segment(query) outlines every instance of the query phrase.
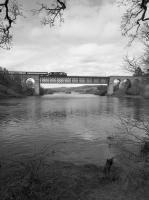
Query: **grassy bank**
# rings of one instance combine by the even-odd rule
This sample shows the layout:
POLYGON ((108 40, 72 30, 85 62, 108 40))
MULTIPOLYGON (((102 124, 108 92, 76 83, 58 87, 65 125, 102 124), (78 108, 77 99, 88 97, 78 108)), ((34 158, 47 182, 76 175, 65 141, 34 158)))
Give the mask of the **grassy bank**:
POLYGON ((29 200, 27 199, 36 200, 79 200, 77 199, 84 200, 126 200, 147 200, 149 196, 148 188, 149 184, 147 180, 143 177, 139 178, 136 175, 131 177, 133 182, 131 183, 129 179, 124 180, 126 177, 121 169, 116 165, 111 168, 111 172, 109 176, 105 176, 103 166, 99 166, 91 164, 81 165, 77 165, 72 163, 55 161, 53 162, 46 162, 40 159, 36 160, 29 160, 25 162, 21 161, 9 164, 10 169, 5 172, 6 166, 2 165, 0 173, 0 199, 3 200, 29 200))

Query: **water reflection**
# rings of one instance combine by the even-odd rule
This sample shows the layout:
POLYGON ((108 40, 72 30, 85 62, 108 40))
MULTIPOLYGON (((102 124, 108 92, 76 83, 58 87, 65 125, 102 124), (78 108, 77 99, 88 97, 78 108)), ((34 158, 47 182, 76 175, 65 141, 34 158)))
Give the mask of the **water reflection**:
POLYGON ((102 97, 90 95, 85 95, 71 94, 67 95, 63 94, 58 95, 52 95, 41 97, 31 97, 24 99, 16 99, 0 100, 0 151, 6 154, 11 154, 12 152, 16 154, 29 153, 35 145, 38 149, 45 144, 49 144, 55 141, 75 139, 87 140, 104 139, 109 134, 115 131, 115 126, 118 120, 118 116, 122 115, 126 115, 132 118, 139 120, 144 116, 149 116, 149 101, 144 99, 121 98, 111 97, 102 97))

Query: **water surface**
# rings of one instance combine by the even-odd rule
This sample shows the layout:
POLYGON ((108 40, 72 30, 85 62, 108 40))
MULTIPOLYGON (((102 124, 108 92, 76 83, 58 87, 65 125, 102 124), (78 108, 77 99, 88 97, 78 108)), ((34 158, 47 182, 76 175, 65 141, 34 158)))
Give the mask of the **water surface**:
POLYGON ((107 97, 102 97, 93 95, 79 94, 74 93, 72 94, 60 94, 48 95, 40 97, 30 97, 23 99, 6 99, 0 100, 0 157, 8 157, 24 155, 30 155, 34 152, 37 152, 46 145, 53 145, 54 153, 57 154, 57 158, 61 158, 69 160, 72 158, 76 160, 90 160, 96 159, 96 161, 100 154, 105 156, 109 154, 105 147, 99 146, 100 141, 105 140, 107 136, 114 132, 120 115, 127 115, 132 118, 140 120, 144 115, 149 115, 149 100, 142 99, 107 97), (97 158, 92 158, 94 154, 97 158))

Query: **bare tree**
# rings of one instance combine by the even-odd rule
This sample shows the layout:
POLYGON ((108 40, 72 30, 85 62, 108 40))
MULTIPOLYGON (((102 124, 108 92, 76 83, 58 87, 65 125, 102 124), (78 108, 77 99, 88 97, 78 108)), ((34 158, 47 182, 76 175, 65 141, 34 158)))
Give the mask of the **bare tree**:
POLYGON ((116 128, 118 128, 117 129, 116 133, 112 136, 108 138, 109 140, 109 146, 114 153, 115 155, 115 159, 120 165, 124 171, 124 173, 122 176, 123 185, 127 187, 131 186, 131 187, 135 186, 140 187, 142 183, 146 184, 145 179, 146 181, 145 177, 148 177, 149 171, 149 118, 145 116, 140 119, 132 119, 131 117, 123 116, 119 116, 119 123, 116 128))
MULTIPOLYGON (((12 38, 12 28, 14 24, 15 24, 18 17, 23 15, 21 11, 22 11, 21 6, 18 2, 17 0, 0 0, 0 48, 4 48, 9 49, 11 44, 12 38)), ((56 2, 52 4, 50 2, 52 1, 49 1, 49 5, 43 3, 41 4, 40 5, 39 9, 34 9, 33 12, 37 14, 44 12, 44 16, 42 20, 42 24, 46 25, 49 24, 52 26, 53 26, 57 18, 58 19, 62 22, 63 20, 62 16, 63 14, 63 10, 67 9, 66 8, 66 4, 65 1, 61 0, 53 0, 56 2)))
POLYGON ((3 48, 9 48, 12 40, 12 32, 11 27, 12 29, 13 24, 15 24, 18 16, 22 14, 20 10, 20 7, 17 1, 18 0, 2 0, 4 1, 0 1, 0 47, 3 48))
POLYGON ((149 44, 148 43, 144 43, 145 47, 145 51, 143 56, 142 57, 142 61, 144 68, 144 70, 147 74, 149 71, 149 44))
POLYGON ((143 60, 142 61, 142 57, 137 59, 138 58, 132 58, 132 59, 127 56, 125 56, 124 59, 124 69, 132 73, 133 73, 134 76, 142 76, 144 72, 143 71, 141 68, 143 60))
POLYGON ((122 33, 124 36, 128 36, 131 38, 131 42, 137 37, 139 37, 139 34, 141 31, 143 35, 144 33, 146 38, 146 34, 149 34, 149 30, 148 25, 149 18, 147 14, 149 4, 149 0, 118 0, 119 5, 121 5, 125 7, 126 8, 126 12, 123 14, 121 23, 121 27, 122 33))
POLYGON ((63 16, 63 12, 66 8, 66 5, 65 0, 64 1, 62 0, 55 0, 55 3, 51 4, 48 5, 44 3, 40 4, 39 3, 40 7, 39 9, 35 9, 34 8, 33 13, 36 14, 44 13, 44 17, 43 17, 41 22, 42 22, 43 25, 47 25, 47 24, 51 26, 54 26, 56 19, 59 19, 61 23, 62 22, 64 21, 64 20, 62 16, 63 16))

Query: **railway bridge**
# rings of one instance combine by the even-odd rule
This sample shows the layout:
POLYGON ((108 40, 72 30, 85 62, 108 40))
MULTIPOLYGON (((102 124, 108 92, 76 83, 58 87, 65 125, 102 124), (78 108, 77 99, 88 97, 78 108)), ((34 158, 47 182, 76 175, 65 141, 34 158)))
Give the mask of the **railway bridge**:
POLYGON ((35 95, 39 95, 40 93, 40 84, 82 84, 91 85, 89 84, 99 85, 103 84, 108 86, 107 93, 108 95, 112 95, 114 91, 114 81, 117 80, 120 82, 121 82, 125 80, 129 80, 131 82, 138 80, 136 81, 141 81, 142 79, 142 77, 127 76, 106 76, 108 77, 102 76, 80 76, 58 75, 58 72, 57 75, 51 75, 47 72, 26 72, 14 71, 10 71, 9 74, 12 75, 19 75, 21 79, 22 86, 26 85, 26 81, 31 78, 32 79, 33 79, 35 83, 34 86, 35 91, 35 95))

